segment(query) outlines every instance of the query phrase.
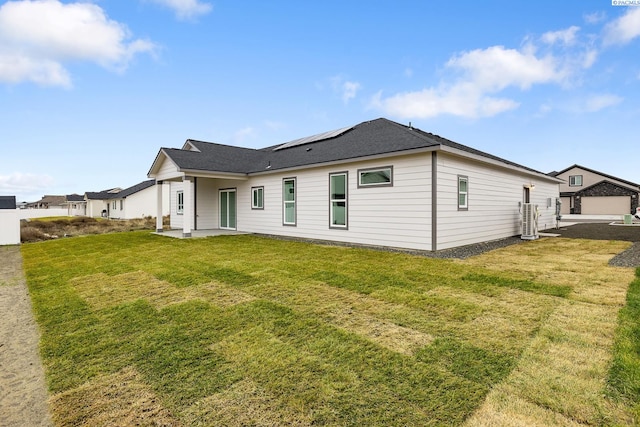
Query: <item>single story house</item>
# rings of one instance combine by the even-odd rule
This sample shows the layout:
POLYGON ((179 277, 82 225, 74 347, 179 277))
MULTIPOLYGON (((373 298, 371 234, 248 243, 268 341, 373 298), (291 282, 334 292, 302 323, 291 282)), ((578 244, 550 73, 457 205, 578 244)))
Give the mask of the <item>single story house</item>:
POLYGON ((28 204, 28 208, 35 209, 66 209, 66 197, 61 195, 44 195, 43 198, 38 201, 34 202, 28 204))
POLYGON ((549 174, 563 180, 560 186, 560 195, 562 203, 562 214, 605 215, 615 215, 634 214, 639 206, 640 190, 640 184, 635 183, 582 166, 575 164, 559 172, 553 172, 549 174))
MULTIPOLYGON (((87 215, 93 217, 105 217, 113 219, 131 219, 157 215, 157 205, 158 193, 155 180, 147 180, 125 189, 115 188, 98 192, 89 192, 85 193, 85 198, 87 205, 87 215)), ((169 186, 158 185, 160 192, 165 194, 162 198, 164 204, 161 210, 162 215, 169 215, 169 186)))
MULTIPOLYGON (((170 183, 171 228, 182 228, 183 236, 189 237, 194 229, 224 229, 263 234, 433 251, 498 239, 521 234, 521 211, 523 202, 538 205, 540 230, 555 226, 555 202, 559 195, 559 179, 546 174, 415 128, 381 118, 355 125, 261 149, 250 149, 188 139, 181 149, 160 148, 148 173, 158 183, 170 183)), ((162 223, 158 221, 157 230, 162 232, 162 223)))
POLYGON ((0 245, 13 245, 20 244, 20 223, 17 209, 15 196, 0 196, 0 245))
POLYGON ((108 217, 110 208, 110 200, 113 194, 120 192, 122 189, 120 187, 104 190, 97 192, 85 192, 84 197, 86 204, 86 216, 93 217, 108 217))
POLYGON ((83 195, 76 194, 72 194, 66 196, 65 204, 68 212, 68 216, 86 216, 86 211, 87 203, 85 200, 83 195))

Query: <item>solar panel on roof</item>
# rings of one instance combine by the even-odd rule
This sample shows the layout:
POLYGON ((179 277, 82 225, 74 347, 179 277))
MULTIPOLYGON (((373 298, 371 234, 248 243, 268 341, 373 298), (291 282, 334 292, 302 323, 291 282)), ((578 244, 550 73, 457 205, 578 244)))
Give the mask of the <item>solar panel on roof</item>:
POLYGON ((281 145, 273 149, 274 152, 278 150, 306 144, 323 140, 332 138, 340 135, 344 133, 353 128, 353 126, 342 128, 335 130, 326 132, 294 140, 281 145))

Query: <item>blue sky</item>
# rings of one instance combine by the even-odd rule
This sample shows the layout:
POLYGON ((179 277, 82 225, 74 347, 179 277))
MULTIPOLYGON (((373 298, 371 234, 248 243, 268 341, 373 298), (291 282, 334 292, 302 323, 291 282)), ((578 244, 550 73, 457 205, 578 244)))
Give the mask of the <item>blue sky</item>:
POLYGON ((68 194, 130 186, 143 181, 160 147, 180 147, 189 138, 233 145, 260 148, 382 117, 408 124, 544 172, 562 169, 576 163, 640 184, 640 6, 616 6, 612 0, 498 1, 299 1, 156 0, 100 1, 17 0, 0 2, 0 195, 16 195, 19 201, 34 201, 46 194, 68 194))

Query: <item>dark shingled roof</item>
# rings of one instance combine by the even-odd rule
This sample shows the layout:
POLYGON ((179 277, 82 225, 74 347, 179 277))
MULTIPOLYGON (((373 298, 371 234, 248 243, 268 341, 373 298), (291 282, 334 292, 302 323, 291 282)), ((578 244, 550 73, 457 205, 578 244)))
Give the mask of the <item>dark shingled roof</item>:
POLYGON ((72 194, 71 195, 67 195, 66 198, 67 202, 80 202, 84 201, 84 195, 72 194))
POLYGON ((0 196, 0 209, 16 209, 16 200, 15 196, 0 196))
POLYGON ((136 193, 152 186, 155 185, 155 180, 147 180, 123 190, 118 193, 112 195, 112 198, 118 199, 122 198, 126 198, 126 197, 136 193))
POLYGON ((544 173, 506 160, 418 129, 400 124, 383 118, 357 124, 334 137, 278 149, 282 144, 257 150, 193 140, 186 141, 199 151, 165 148, 161 149, 178 167, 182 171, 224 172, 245 174, 299 167, 371 156, 395 153, 417 149, 436 149, 444 146, 513 166, 544 175, 544 173))
POLYGON ((91 200, 97 200, 120 199, 125 198, 129 196, 145 189, 154 185, 155 185, 155 180, 151 179, 137 184, 120 191, 114 191, 115 189, 106 190, 99 192, 89 192, 85 193, 87 198, 91 200))

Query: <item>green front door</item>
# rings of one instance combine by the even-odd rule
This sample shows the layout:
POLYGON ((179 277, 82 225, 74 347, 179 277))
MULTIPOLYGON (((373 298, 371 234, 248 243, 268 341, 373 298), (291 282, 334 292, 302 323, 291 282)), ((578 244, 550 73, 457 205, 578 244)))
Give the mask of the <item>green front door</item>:
POLYGON ((227 189, 225 190, 220 190, 219 194, 220 218, 220 228, 234 230, 236 229, 236 189, 227 189))

